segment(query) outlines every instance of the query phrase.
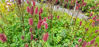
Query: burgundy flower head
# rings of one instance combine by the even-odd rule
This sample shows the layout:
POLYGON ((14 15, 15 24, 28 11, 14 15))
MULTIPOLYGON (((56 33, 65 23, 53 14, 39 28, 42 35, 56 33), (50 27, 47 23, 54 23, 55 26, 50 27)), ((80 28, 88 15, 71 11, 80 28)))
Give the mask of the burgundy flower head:
POLYGON ((30 27, 29 31, 32 33, 32 27, 30 27))
POLYGON ((31 18, 29 18, 29 25, 32 25, 33 23, 33 19, 31 18))
POLYGON ((25 47, 29 47, 29 46, 26 42, 25 47))
POLYGON ((33 6, 35 6, 35 1, 33 1, 33 6))
POLYGON ((82 40, 81 37, 78 41, 79 42, 83 41, 82 40))
POLYGON ((82 47, 86 47, 87 42, 85 40, 82 45, 82 47))
POLYGON ((35 12, 36 15, 38 12, 38 7, 36 7, 35 12))
POLYGON ((33 34, 31 32, 31 40, 33 40, 33 34))
POLYGON ((29 14, 30 10, 29 5, 27 8, 27 11, 29 14))
POLYGON ((82 25, 82 21, 80 21, 80 27, 82 25))
POLYGON ((33 7, 33 6, 31 6, 30 14, 33 15, 33 10, 34 12, 33 7))
POLYGON ((99 19, 97 19, 95 20, 99 22, 99 19))
POLYGON ((22 34, 21 39, 24 40, 24 36, 22 34))
POLYGON ((6 42, 7 40, 7 38, 5 34, 1 33, 0 34, 0 39, 2 42, 6 42))
POLYGON ((95 20, 97 16, 95 16, 91 19, 95 20))
POLYGON ((48 32, 43 35, 43 40, 46 42, 47 41, 49 36, 48 33, 48 32))
POLYGON ((27 0, 27 4, 29 4, 29 0, 27 0))
POLYGON ((90 13, 90 18, 93 14, 94 13, 90 13))
POLYGON ((93 40, 91 40, 90 44, 94 44, 95 40, 94 38, 93 40))

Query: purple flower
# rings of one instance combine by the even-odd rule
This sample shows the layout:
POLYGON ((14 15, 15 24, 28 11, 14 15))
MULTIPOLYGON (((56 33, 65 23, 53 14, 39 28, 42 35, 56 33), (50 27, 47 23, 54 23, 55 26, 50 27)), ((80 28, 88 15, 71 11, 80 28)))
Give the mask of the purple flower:
POLYGON ((5 34, 1 33, 0 34, 0 39, 2 42, 6 42, 7 40, 7 38, 5 34))

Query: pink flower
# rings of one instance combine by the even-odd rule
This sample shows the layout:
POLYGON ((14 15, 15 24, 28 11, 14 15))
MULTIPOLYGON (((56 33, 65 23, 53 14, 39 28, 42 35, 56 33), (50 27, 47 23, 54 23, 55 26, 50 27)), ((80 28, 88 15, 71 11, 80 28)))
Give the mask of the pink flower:
POLYGON ((31 18, 29 18, 29 25, 32 25, 33 23, 33 19, 31 18))
POLYGON ((35 6, 35 1, 33 1, 33 6, 35 6))
POLYGON ((99 19, 96 19, 96 21, 99 21, 99 19))
POLYGON ((48 24, 46 22, 45 24, 45 29, 49 28, 48 27, 48 24))
POLYGON ((88 28, 86 28, 86 31, 88 31, 88 28))
POLYGON ((57 16, 57 19, 59 19, 59 16, 57 16))
POLYGON ((40 9, 40 13, 43 13, 43 9, 41 7, 40 9))
POLYGON ((49 36, 48 33, 48 32, 43 35, 43 40, 46 42, 47 41, 49 36))
POLYGON ((85 40, 82 45, 82 47, 86 47, 87 42, 85 40))
POLYGON ((27 4, 29 4, 29 0, 27 0, 27 4))
POLYGON ((99 32, 99 30, 96 30, 95 33, 99 32))
POLYGON ((24 40, 24 36, 22 34, 21 39, 24 40))
POLYGON ((48 19, 50 19, 50 16, 48 16, 48 19))
POLYGON ((86 6, 87 3, 83 2, 83 6, 86 6))
POLYGON ((29 46, 26 42, 25 47, 29 47, 29 46))
POLYGON ((39 20, 37 27, 39 30, 41 28, 42 20, 39 20))
POLYGON ((82 21, 80 21, 80 27, 82 25, 82 21))
POLYGON ((90 44, 94 44, 95 40, 94 38, 93 40, 91 40, 90 44))
POLYGON ((30 14, 33 15, 33 10, 34 12, 33 7, 33 6, 31 6, 30 14))
POLYGON ((27 12, 29 13, 30 12, 30 8, 28 6, 27 8, 27 12))
POLYGON ((5 34, 1 33, 0 34, 0 39, 2 42, 6 42, 7 40, 7 38, 5 34))
POLYGON ((38 12, 38 7, 36 7, 35 12, 36 15, 38 12))
POLYGON ((90 43, 90 42, 88 42, 87 44, 89 47, 90 43))
POLYGON ((56 4, 58 1, 59 0, 56 0, 56 4))
POLYGON ((35 38, 35 42, 36 41, 39 39, 35 38))
POLYGON ((93 14, 94 13, 90 13, 90 18, 93 14))
POLYGON ((31 40, 33 40, 33 34, 31 32, 31 40))
POLYGON ((91 19, 95 20, 97 16, 95 16, 91 19))
POLYGON ((98 46, 98 43, 96 43, 95 46, 96 47, 98 46))
POLYGON ((77 43, 75 46, 76 47, 78 47, 77 43))
POLYGON ((32 33, 32 27, 30 27, 29 31, 32 33))
POLYGON ((79 42, 83 41, 82 40, 81 37, 78 41, 79 42))

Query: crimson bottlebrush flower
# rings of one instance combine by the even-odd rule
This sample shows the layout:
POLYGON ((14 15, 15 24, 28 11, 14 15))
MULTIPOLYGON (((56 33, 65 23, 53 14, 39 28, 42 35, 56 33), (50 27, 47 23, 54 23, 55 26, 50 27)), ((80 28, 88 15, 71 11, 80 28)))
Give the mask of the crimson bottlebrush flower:
POLYGON ((83 41, 82 40, 81 37, 78 41, 79 42, 83 41))
POLYGON ((88 28, 85 28, 86 31, 88 31, 88 28))
POLYGON ((29 31, 32 33, 32 27, 30 27, 29 31))
POLYGON ((56 4, 58 1, 59 0, 56 0, 56 4))
POLYGON ((90 42, 87 42, 88 47, 90 44, 90 42))
POLYGON ((40 29, 41 27, 41 21, 39 21, 37 25, 37 28, 40 29))
POLYGON ((32 25, 33 23, 33 19, 31 18, 29 18, 29 25, 32 25))
POLYGON ((1 33, 0 34, 0 39, 2 42, 6 42, 7 40, 7 38, 5 34, 1 33))
POLYGON ((27 0, 27 4, 29 4, 29 0, 27 0))
POLYGON ((82 21, 80 21, 80 27, 82 25, 82 21))
POLYGON ((90 18, 93 14, 94 13, 90 13, 90 18))
POLYGON ((30 10, 29 5, 27 8, 27 11, 29 14, 30 10))
POLYGON ((35 38, 35 42, 36 41, 39 39, 35 38))
POLYGON ((80 9, 78 8, 80 7, 76 6, 76 10, 80 9))
POLYGON ((18 0, 18 4, 21 4, 21 0, 18 0))
POLYGON ((35 1, 33 1, 33 6, 35 6, 35 1))
POLYGON ((50 19, 50 16, 48 16, 48 19, 50 19))
POLYGON ((33 7, 33 6, 31 6, 30 14, 33 15, 33 10, 34 12, 33 7))
POLYGON ((22 34, 21 39, 24 40, 24 36, 22 34))
POLYGON ((59 19, 59 16, 57 16, 57 19, 59 19))
POLYGON ((99 19, 96 19, 96 21, 99 21, 99 19))
POLYGON ((96 30, 95 33, 99 32, 99 30, 96 30))
POLYGON ((86 6, 87 3, 83 2, 83 6, 86 6))
POLYGON ((40 13, 43 13, 43 9, 41 7, 40 9, 40 13))
POLYGON ((42 20, 41 16, 39 16, 39 20, 42 20))
POLYGON ((31 32, 31 40, 33 40, 33 34, 31 32))
POLYGON ((29 46, 26 42, 25 47, 29 47, 29 46))
POLYGON ((49 36, 48 32, 43 35, 43 40, 46 42, 47 41, 49 36))
POLYGON ((38 12, 38 7, 36 7, 35 12, 36 15, 38 12))
POLYGON ((49 28, 48 27, 48 24, 46 22, 45 24, 45 29, 49 28))
POLYGON ((82 47, 86 47, 87 42, 85 40, 82 45, 82 47))
POLYGON ((91 19, 95 20, 97 16, 95 16, 91 19))
POLYGON ((93 40, 91 40, 90 44, 94 44, 95 40, 94 38, 93 40))
POLYGON ((96 43, 95 46, 96 47, 98 46, 98 43, 96 43))
POLYGON ((77 43, 75 46, 76 47, 78 47, 77 43))

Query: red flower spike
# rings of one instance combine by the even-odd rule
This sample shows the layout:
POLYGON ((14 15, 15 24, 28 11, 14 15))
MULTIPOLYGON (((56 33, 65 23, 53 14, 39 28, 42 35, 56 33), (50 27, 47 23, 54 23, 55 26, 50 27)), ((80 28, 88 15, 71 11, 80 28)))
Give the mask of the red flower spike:
POLYGON ((35 1, 33 1, 33 6, 35 6, 35 1))
POLYGON ((59 19, 59 16, 57 16, 57 19, 59 19))
POLYGON ((88 31, 88 28, 86 28, 86 31, 88 31))
POLYGON ((99 30, 96 30, 95 33, 99 32, 99 30))
POLYGON ((32 27, 30 27, 29 31, 32 33, 32 27))
POLYGON ((48 16, 48 19, 50 19, 50 16, 48 16))
POLYGON ((47 41, 49 36, 48 33, 48 32, 43 35, 43 40, 46 42, 47 41))
POLYGON ((94 38, 90 43, 90 44, 94 44, 95 40, 94 38))
POLYGON ((21 39, 24 40, 24 36, 22 34, 21 39))
POLYGON ((75 46, 76 47, 78 47, 77 43, 75 46))
POLYGON ((27 4, 29 4, 29 0, 27 0, 27 4))
POLYGON ((18 0, 18 4, 21 4, 21 0, 18 0))
POLYGON ((26 42, 25 47, 29 47, 29 46, 26 42))
POLYGON ((35 38, 35 42, 36 41, 39 39, 35 38))
POLYGON ((33 10, 34 12, 33 7, 33 6, 31 6, 30 14, 33 15, 33 10))
POLYGON ((83 2, 83 6, 86 6, 87 3, 83 2))
POLYGON ((82 47, 86 47, 87 43, 85 40, 82 45, 82 47))
POLYGON ((40 13, 43 13, 43 9, 41 7, 40 9, 40 13))
POLYGON ((29 25, 32 25, 33 23, 33 19, 31 17, 29 20, 29 25))
POLYGON ((99 19, 96 19, 96 21, 99 21, 99 19))
POLYGON ((58 1, 59 0, 56 0, 56 4, 58 1))
POLYGON ((42 20, 39 20, 37 27, 39 30, 41 28, 42 20))
POLYGON ((90 13, 90 18, 93 14, 94 13, 90 13))
POLYGON ((33 40, 33 34, 31 32, 31 40, 33 40))
POLYGON ((0 33, 0 39, 2 42, 6 42, 7 40, 7 38, 5 34, 0 33))
POLYGON ((82 25, 82 21, 80 21, 80 27, 82 25))
POLYGON ((95 16, 91 19, 95 20, 97 16, 95 16))
POLYGON ((36 7, 35 12, 36 15, 38 12, 38 7, 36 7))
POLYGON ((81 37, 78 41, 80 43, 82 41, 81 37))
POLYGON ((98 43, 96 43, 95 46, 96 47, 98 46, 98 43))
POLYGON ((45 29, 49 28, 48 27, 48 24, 46 22, 45 24, 45 29))
POLYGON ((28 6, 27 8, 27 12, 29 13, 30 12, 30 8, 28 6))
POLYGON ((90 43, 90 42, 88 42, 87 44, 89 47, 90 43))

